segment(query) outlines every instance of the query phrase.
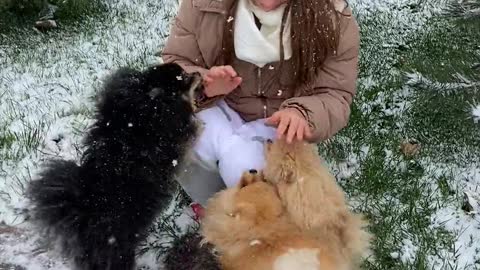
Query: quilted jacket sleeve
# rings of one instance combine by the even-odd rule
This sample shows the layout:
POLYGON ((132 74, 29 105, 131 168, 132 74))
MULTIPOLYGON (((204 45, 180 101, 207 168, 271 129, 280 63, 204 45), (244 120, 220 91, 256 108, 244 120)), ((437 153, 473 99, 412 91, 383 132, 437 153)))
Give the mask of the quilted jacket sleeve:
POLYGON ((317 70, 317 75, 315 80, 309 87, 303 86, 303 90, 297 92, 303 93, 302 96, 295 97, 288 99, 282 104, 281 108, 291 107, 300 110, 309 123, 313 133, 312 142, 317 142, 325 140, 333 136, 341 129, 347 125, 349 119, 351 102, 356 91, 356 81, 358 74, 359 32, 359 28, 353 16, 343 18, 342 28, 339 45, 336 55, 328 58, 324 63, 322 67, 317 70))

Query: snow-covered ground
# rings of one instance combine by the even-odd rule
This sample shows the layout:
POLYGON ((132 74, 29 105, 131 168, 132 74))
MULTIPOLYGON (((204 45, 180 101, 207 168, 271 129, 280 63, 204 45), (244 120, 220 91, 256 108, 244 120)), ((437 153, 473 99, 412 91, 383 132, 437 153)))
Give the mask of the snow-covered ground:
MULTIPOLYGON (((91 122, 93 99, 103 77, 114 69, 126 65, 141 67, 160 61, 154 54, 161 48, 168 31, 170 21, 178 6, 177 0, 111 0, 109 4, 109 12, 101 20, 87 19, 77 31, 70 27, 45 35, 30 31, 19 33, 16 37, 0 35, 0 148, 0 246, 0 270, 3 263, 20 266, 28 270, 69 269, 68 264, 52 250, 46 248, 24 220, 23 211, 27 203, 22 194, 26 182, 35 177, 39 164, 51 156, 77 158, 81 148, 80 143, 84 130, 91 122), (2 146, 2 136, 6 142, 2 146)), ((381 86, 384 73, 377 70, 389 70, 389 75, 395 75, 398 71, 393 66, 397 47, 408 47, 411 41, 429 31, 429 20, 440 13, 447 3, 442 0, 355 0, 350 2, 361 25, 363 32, 361 57, 364 64, 359 84, 365 89, 381 86), (372 27, 362 25, 371 23, 372 27)), ((445 249, 442 254, 429 254, 429 261, 434 270, 449 264, 462 269, 472 269, 479 267, 480 219, 473 213, 468 214, 461 210, 457 200, 439 208, 431 217, 431 228, 442 228, 455 235, 455 253, 445 249)), ((478 160, 460 167, 447 165, 423 157, 420 161, 428 172, 420 181, 427 182, 438 174, 450 174, 455 181, 454 189, 461 195, 465 190, 473 201, 480 202, 480 169, 478 160)), ((415 83, 435 84, 420 73, 411 73, 409 83, 386 96, 379 94, 376 100, 362 103, 362 96, 358 100, 362 112, 369 112, 373 107, 384 106, 388 100, 397 106, 381 108, 387 115, 401 116, 412 103, 411 94, 415 83)), ((332 163, 332 168, 340 180, 349 178, 362 167, 362 162, 370 153, 368 146, 364 146, 358 154, 352 153, 342 161, 332 163)), ((397 252, 392 252, 391 257, 406 263, 414 261, 418 250, 416 242, 420 236, 406 234, 397 252)), ((154 269, 158 264, 155 254, 148 252, 139 259, 139 264, 154 269)), ((480 122, 480 105, 472 104, 470 113, 472 121, 480 122)), ((469 83, 474 87, 479 87, 477 82, 464 81, 448 86, 462 88, 469 83)), ((398 161, 399 170, 406 166, 405 161, 398 161)), ((363 198, 352 198, 352 202, 358 203, 363 198)), ((404 125, 399 121, 399 129, 404 125)))

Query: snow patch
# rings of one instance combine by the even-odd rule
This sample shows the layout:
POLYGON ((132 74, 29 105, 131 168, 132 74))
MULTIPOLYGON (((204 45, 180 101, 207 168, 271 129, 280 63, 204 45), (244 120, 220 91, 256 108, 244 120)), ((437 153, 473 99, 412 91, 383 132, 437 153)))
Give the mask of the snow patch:
POLYGON ((475 123, 480 123, 480 103, 479 105, 473 106, 472 107, 472 111, 471 111, 473 119, 475 123))

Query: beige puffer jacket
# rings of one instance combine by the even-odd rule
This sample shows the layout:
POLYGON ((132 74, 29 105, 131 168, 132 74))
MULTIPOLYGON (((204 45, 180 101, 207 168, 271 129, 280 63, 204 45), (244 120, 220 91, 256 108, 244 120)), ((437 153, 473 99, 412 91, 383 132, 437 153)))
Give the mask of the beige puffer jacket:
MULTIPOLYGON (((341 33, 339 47, 335 56, 327 58, 322 67, 318 68, 316 80, 309 87, 303 86, 298 89, 288 90, 282 89, 279 83, 271 79, 279 66, 279 62, 267 64, 262 69, 253 64, 237 59, 231 64, 243 80, 241 85, 228 95, 224 97, 227 104, 237 111, 244 120, 249 121, 270 116, 280 108, 293 107, 301 111, 312 129, 313 136, 312 141, 316 142, 330 138, 348 123, 350 107, 355 92, 358 69, 359 35, 359 28, 355 19, 352 15, 350 8, 346 7, 341 12, 341 33)), ((215 61, 221 50, 225 21, 233 18, 229 13, 236 0, 183 0, 162 54, 164 62, 174 62, 179 64, 188 72, 203 72, 215 65, 215 61)), ((201 108, 207 107, 216 99, 212 98, 201 104, 201 108)), ((285 75, 282 79, 287 83, 293 79, 285 75)))

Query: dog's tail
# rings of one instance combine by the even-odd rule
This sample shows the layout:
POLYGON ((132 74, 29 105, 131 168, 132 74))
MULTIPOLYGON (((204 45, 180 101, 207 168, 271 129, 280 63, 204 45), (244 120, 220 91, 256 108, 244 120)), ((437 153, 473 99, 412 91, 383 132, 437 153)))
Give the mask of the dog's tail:
MULTIPOLYGON (((115 239, 109 232, 113 232, 115 223, 111 220, 103 220, 104 216, 97 214, 105 210, 95 206, 98 202, 92 196, 95 180, 85 181, 80 167, 74 161, 52 160, 41 173, 38 179, 31 182, 28 187, 27 194, 32 203, 31 216, 34 223, 38 224, 40 228, 45 229, 47 237, 58 245, 64 256, 73 257, 76 268, 84 270, 111 270, 116 269, 120 270, 133 269, 134 265, 134 249, 121 251, 115 241, 124 241, 129 239, 115 239)), ((118 236, 123 238, 129 236, 118 236)), ((134 243, 134 239, 130 239, 134 243)))
POLYGON ((351 214, 347 219, 347 224, 346 229, 343 236, 346 244, 346 248, 348 256, 353 259, 353 265, 359 265, 362 259, 365 259, 371 255, 371 249, 370 251, 372 236, 367 230, 368 223, 364 217, 360 214, 351 214))

